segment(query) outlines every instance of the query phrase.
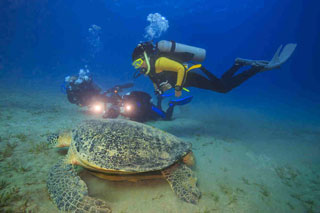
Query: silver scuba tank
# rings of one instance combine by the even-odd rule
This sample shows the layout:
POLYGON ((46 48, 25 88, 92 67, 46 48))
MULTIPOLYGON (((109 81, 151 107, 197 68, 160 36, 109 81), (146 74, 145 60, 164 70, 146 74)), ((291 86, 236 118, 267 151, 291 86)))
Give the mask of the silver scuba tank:
POLYGON ((174 42, 175 41, 170 41, 162 40, 157 43, 157 47, 159 51, 163 52, 172 53, 181 53, 185 52, 193 54, 192 61, 200 62, 204 61, 204 60, 206 56, 206 50, 201 48, 191 46, 174 42))

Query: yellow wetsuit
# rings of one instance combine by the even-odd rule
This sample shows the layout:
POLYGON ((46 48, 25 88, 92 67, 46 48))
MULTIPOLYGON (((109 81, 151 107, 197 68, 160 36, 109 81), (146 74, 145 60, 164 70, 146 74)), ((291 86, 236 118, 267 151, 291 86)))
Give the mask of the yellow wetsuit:
POLYGON ((157 59, 155 63, 155 71, 156 73, 160 73, 164 71, 169 71, 176 72, 177 74, 177 76, 176 85, 172 85, 175 86, 183 86, 186 76, 186 68, 180 63, 165 57, 161 57, 157 59))

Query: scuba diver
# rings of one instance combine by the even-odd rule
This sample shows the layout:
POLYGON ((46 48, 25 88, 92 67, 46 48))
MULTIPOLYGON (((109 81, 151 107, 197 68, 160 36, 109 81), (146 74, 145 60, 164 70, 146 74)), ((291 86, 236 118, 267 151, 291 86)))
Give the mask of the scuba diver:
POLYGON ((86 67, 85 69, 80 69, 79 74, 78 76, 67 76, 65 79, 66 84, 67 82, 66 91, 67 97, 69 102, 73 104, 75 104, 79 106, 89 106, 93 101, 97 101, 99 100, 104 101, 104 96, 100 94, 101 90, 97 85, 93 82, 91 77, 89 77, 89 71, 86 67))
POLYGON ((226 93, 237 87, 256 74, 261 72, 278 68, 289 59, 296 47, 296 44, 287 44, 281 52, 282 46, 279 47, 271 61, 259 60, 251 60, 239 58, 236 58, 232 67, 223 74, 221 78, 217 77, 200 64, 198 64, 188 67, 188 63, 195 62, 201 62, 205 59, 206 53, 204 49, 169 41, 161 40, 155 45, 151 42, 144 42, 137 45, 132 54, 132 64, 136 70, 133 78, 138 78, 141 74, 148 76, 153 83, 156 94, 162 94, 169 89, 174 88, 176 97, 181 96, 183 90, 188 91, 186 87, 194 87, 207 90, 210 90, 222 93, 226 93), (245 66, 250 66, 250 68, 236 75, 235 74, 240 68, 245 66), (197 68, 201 70, 205 76, 195 72, 197 68))
POLYGON ((125 116, 131 120, 139 122, 144 122, 152 120, 156 120, 160 119, 167 120, 171 120, 173 112, 175 106, 180 105, 184 105, 188 103, 192 100, 193 96, 189 96, 184 98, 169 101, 169 105, 166 111, 162 111, 162 100, 165 96, 158 96, 157 106, 153 104, 151 100, 151 96, 147 93, 142 91, 133 91, 123 96, 122 100, 124 109, 121 115, 125 116))
POLYGON ((96 114, 103 114, 103 118, 117 118, 120 114, 120 109, 122 102, 122 96, 119 94, 123 89, 132 87, 134 85, 131 83, 121 85, 117 85, 105 91, 102 91, 99 86, 94 83, 91 77, 89 77, 89 71, 86 67, 86 69, 80 69, 79 76, 68 76, 64 79, 67 84, 65 89, 66 91, 67 97, 70 103, 75 104, 82 107, 88 107, 89 112, 96 114))
POLYGON ((176 105, 183 105, 188 103, 192 100, 192 96, 177 100, 173 100, 169 102, 169 106, 165 113, 161 107, 163 96, 158 96, 158 101, 157 106, 151 103, 151 96, 147 93, 140 91, 132 91, 131 93, 121 96, 120 94, 124 89, 133 87, 133 83, 128 83, 115 86, 103 92, 93 81, 91 77, 89 77, 89 70, 87 69, 80 69, 78 76, 67 76, 64 81, 67 83, 66 90, 67 97, 70 103, 83 107, 89 107, 89 111, 90 111, 96 114, 102 114, 102 118, 116 118, 120 115, 135 121, 142 122, 160 119, 169 120, 172 118, 173 110, 176 105))

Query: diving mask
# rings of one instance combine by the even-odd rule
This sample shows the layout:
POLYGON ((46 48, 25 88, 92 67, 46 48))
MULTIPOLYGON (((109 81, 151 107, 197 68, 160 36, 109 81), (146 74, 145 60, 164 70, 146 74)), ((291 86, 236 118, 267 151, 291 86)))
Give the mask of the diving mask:
POLYGON ((144 61, 143 62, 142 58, 140 58, 136 60, 132 63, 132 67, 133 65, 135 69, 137 69, 141 68, 142 65, 144 61))

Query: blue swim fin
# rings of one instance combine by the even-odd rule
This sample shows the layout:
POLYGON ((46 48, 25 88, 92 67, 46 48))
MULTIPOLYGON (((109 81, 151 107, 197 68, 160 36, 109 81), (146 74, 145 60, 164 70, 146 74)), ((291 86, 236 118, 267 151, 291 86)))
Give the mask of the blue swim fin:
POLYGON ((161 97, 164 98, 176 95, 174 93, 170 93, 168 94, 162 94, 161 97))
POLYGON ((193 97, 194 96, 189 96, 184 98, 173 100, 172 100, 168 103, 171 105, 184 105, 190 103, 193 97))

